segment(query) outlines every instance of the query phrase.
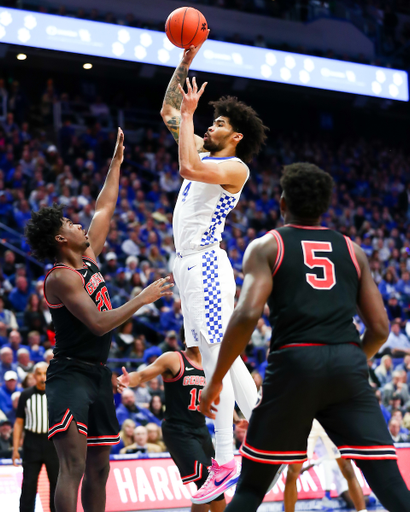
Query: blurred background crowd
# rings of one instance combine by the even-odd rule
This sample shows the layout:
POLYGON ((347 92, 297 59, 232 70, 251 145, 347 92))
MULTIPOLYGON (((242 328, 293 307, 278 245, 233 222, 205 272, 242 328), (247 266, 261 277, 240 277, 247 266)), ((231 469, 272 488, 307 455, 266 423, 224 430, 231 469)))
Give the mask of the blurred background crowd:
MULTIPOLYGON (((92 218, 96 199, 104 180, 114 148, 117 124, 124 126, 126 147, 117 206, 107 241, 99 260, 114 307, 118 307, 159 277, 171 274, 175 255, 172 233, 172 213, 180 185, 176 143, 160 121, 160 97, 151 98, 142 85, 129 95, 133 86, 124 82, 113 88, 116 78, 111 79, 109 92, 105 80, 76 78, 71 82, 43 70, 33 77, 11 68, 0 76, 0 458, 8 451, 20 391, 33 384, 32 370, 34 363, 53 358, 54 330, 41 286, 52 262, 43 265, 30 256, 23 229, 33 210, 56 203, 64 205, 66 216, 88 228, 92 218)), ((341 130, 334 126, 341 120, 335 105, 326 107, 314 121, 307 110, 285 118, 272 109, 261 116, 273 130, 263 151, 250 165, 251 175, 236 209, 228 217, 222 245, 232 262, 239 298, 243 278, 242 261, 246 245, 269 230, 282 225, 279 208, 281 166, 297 161, 311 161, 334 176, 335 190, 331 207, 321 224, 344 233, 362 247, 368 257, 373 277, 382 295, 391 324, 390 336, 375 359, 369 362, 369 377, 395 443, 410 441, 410 155, 403 138, 391 136, 400 130, 398 120, 381 136, 371 135, 372 125, 367 132, 352 117, 341 130)), ((122 441, 112 452, 146 453, 166 450, 159 431, 164 411, 163 383, 160 378, 119 395, 116 390, 116 378, 123 363, 130 371, 152 363, 162 352, 182 349, 180 332, 183 322, 177 288, 173 296, 141 308, 131 319, 115 331, 109 358, 122 441)), ((204 0, 205 4, 230 9, 239 9, 289 19, 307 15, 306 21, 321 9, 321 16, 341 16, 341 5, 346 12, 361 12, 366 20, 374 17, 381 31, 383 41, 392 36, 397 46, 409 46, 390 14, 392 3, 375 1, 284 2, 204 0)), ((264 373, 271 332, 267 307, 242 356, 260 389, 264 373)), ((122 20, 111 13, 39 6, 42 11, 140 27, 146 24, 130 15, 122 20)), ((211 119, 198 112, 198 135, 204 132, 211 119)), ((231 92, 226 83, 218 82, 216 94, 231 92)), ((14 7, 40 9, 38 5, 11 2, 14 7)), ((236 428, 235 443, 239 447, 245 432, 236 428)), ((388 102, 378 99, 381 113, 390 109, 388 102)), ((249 84, 241 92, 259 99, 249 84)), ((153 91, 156 87, 154 75, 145 77, 153 91)), ((406 4, 397 2, 395 13, 405 12, 406 4)), ((358 317, 354 319, 359 332, 365 330, 358 317)), ((378 55, 384 59, 387 54, 382 44, 378 55)), ((319 99, 312 95, 312 110, 319 99)), ((295 113, 301 107, 294 103, 295 113)))

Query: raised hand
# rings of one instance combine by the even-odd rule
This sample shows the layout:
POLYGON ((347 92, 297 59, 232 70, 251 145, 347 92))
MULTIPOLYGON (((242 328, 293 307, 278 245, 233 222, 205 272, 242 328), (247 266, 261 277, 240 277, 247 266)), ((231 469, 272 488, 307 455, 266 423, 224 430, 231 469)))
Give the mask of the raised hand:
POLYGON ((166 283, 171 279, 168 275, 167 277, 159 279, 150 285, 141 292, 138 296, 145 304, 149 304, 156 301, 160 298, 164 296, 172 296, 172 291, 169 291, 173 284, 174 283, 166 283))
POLYGON ((204 82, 199 90, 196 81, 196 77, 193 77, 192 82, 192 87, 189 78, 186 78, 187 89, 187 93, 185 93, 181 85, 178 83, 178 88, 183 97, 180 112, 181 110, 181 114, 193 114, 197 108, 198 102, 204 91, 207 84, 207 82, 204 82))
MULTIPOLYGON (((182 62, 188 65, 189 65, 193 62, 192 61, 206 40, 206 38, 200 45, 196 46, 192 45, 189 49, 185 49, 183 53, 182 62)), ((208 33, 207 38, 208 38, 210 31, 208 28, 208 33)))
POLYGON ((125 148, 123 144, 124 140, 124 134, 121 128, 119 126, 118 128, 116 144, 114 151, 113 160, 119 161, 120 165, 123 161, 124 157, 124 150, 125 148))
POLYGON ((123 392, 125 388, 129 387, 130 382, 130 378, 128 373, 125 367, 122 367, 122 369, 123 375, 117 377, 117 388, 120 393, 122 393, 123 392))

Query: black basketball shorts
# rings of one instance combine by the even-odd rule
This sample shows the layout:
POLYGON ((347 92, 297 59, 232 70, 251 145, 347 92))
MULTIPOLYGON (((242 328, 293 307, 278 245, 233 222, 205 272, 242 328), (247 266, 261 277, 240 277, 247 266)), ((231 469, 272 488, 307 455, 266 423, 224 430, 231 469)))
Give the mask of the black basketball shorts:
POLYGON ((253 410, 246 438, 240 450, 243 456, 257 462, 272 464, 284 464, 300 463, 307 460, 307 441, 314 417, 318 420, 341 453, 342 458, 359 459, 398 459, 393 443, 373 390, 368 381, 368 368, 365 354, 356 344, 339 344, 341 345, 292 346, 274 351, 269 355, 268 366, 263 386, 263 395, 260 404, 253 410))
POLYGON ((78 432, 87 436, 87 446, 111 445, 119 443, 119 425, 116 417, 111 378, 111 370, 103 364, 95 365, 71 359, 61 358, 51 360, 47 373, 46 389, 49 417, 49 440, 55 435, 67 430, 72 421, 76 421, 78 432))
POLYGON ((180 473, 183 484, 195 482, 198 488, 204 483, 208 476, 207 466, 211 466, 214 454, 214 450, 210 434, 206 426, 195 428, 181 425, 181 424, 176 425, 165 420, 162 424, 162 433, 165 444, 180 473))

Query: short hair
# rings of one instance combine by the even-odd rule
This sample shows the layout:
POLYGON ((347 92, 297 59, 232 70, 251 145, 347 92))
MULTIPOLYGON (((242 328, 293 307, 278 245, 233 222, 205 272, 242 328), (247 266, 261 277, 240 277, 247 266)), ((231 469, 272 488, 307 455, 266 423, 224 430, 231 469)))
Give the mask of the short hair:
POLYGON ((35 372, 36 370, 41 368, 45 366, 47 369, 49 365, 44 361, 39 361, 41 362, 36 363, 34 366, 32 371, 35 372))
POLYGON ((222 96, 219 100, 208 102, 214 109, 214 118, 221 116, 229 118, 229 121, 234 131, 238 132, 243 134, 243 138, 238 144, 236 148, 236 153, 237 157, 246 162, 251 161, 253 156, 258 154, 267 137, 266 132, 269 128, 264 125, 263 122, 253 108, 238 100, 238 98, 231 96, 222 96))
POLYGON ((21 354, 28 354, 30 355, 29 349, 28 351, 26 348, 19 348, 21 349, 17 350, 17 356, 19 356, 21 354))
POLYGON ((55 237, 58 233, 63 223, 63 206, 55 204, 51 207, 47 207, 41 208, 38 212, 32 211, 31 219, 27 224, 25 230, 25 235, 30 246, 34 256, 41 261, 48 259, 52 261, 56 259, 57 255, 57 244, 55 237))
POLYGON ((291 213, 301 218, 310 219, 316 219, 326 212, 330 205, 334 183, 332 177, 327 173, 315 165, 310 163, 295 163, 290 165, 284 166, 284 171, 280 181, 283 190, 286 203, 291 213))

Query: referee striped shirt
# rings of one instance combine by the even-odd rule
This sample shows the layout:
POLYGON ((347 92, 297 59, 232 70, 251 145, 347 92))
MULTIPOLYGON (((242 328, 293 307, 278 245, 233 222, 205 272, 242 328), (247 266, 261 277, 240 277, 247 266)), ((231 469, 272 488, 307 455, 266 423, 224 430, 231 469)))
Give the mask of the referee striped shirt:
POLYGON ((23 391, 20 396, 16 413, 16 417, 24 419, 24 426, 25 430, 38 434, 48 434, 48 421, 47 400, 45 391, 39 390, 35 385, 23 391))

